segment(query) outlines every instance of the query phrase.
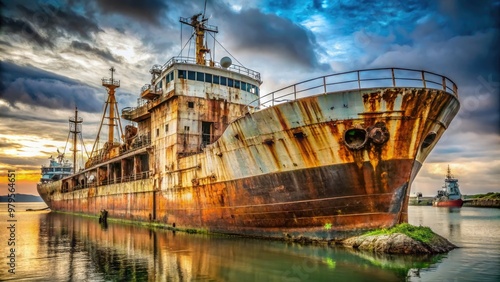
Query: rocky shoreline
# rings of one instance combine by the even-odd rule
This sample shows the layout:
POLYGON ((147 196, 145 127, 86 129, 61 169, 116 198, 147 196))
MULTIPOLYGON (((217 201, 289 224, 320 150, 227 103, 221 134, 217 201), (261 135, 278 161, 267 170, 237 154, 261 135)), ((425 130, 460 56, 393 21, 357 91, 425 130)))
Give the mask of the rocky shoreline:
POLYGON ((446 253, 458 247, 446 239, 439 235, 434 233, 434 237, 428 242, 424 242, 414 239, 403 233, 392 233, 394 234, 372 235, 363 235, 349 238, 339 242, 338 244, 350 248, 376 253, 399 254, 431 254, 446 253))
POLYGON ((477 207, 496 208, 500 208, 500 199, 485 199, 479 198, 481 199, 473 199, 470 201, 468 201, 464 202, 463 206, 466 207, 477 207))

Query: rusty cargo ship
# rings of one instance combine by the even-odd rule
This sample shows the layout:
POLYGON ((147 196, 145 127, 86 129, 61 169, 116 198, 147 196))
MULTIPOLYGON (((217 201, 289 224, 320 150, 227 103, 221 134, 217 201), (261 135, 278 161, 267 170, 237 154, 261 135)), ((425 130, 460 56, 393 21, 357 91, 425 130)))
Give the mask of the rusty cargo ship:
POLYGON ((200 15, 179 20, 193 27, 196 40, 195 58, 176 56, 163 65, 155 65, 151 68, 152 82, 142 88, 137 107, 121 109, 121 118, 130 121, 119 143, 112 133, 119 122, 115 91, 121 83, 113 77, 101 80, 109 95, 103 117, 109 127, 107 140, 101 148, 96 143, 84 168, 65 178, 37 185, 39 193, 52 210, 97 215, 105 208, 111 218, 160 223, 170 226, 222 233, 279 238, 337 239, 374 228, 389 227, 407 220, 407 208, 411 184, 425 160, 458 111, 459 104, 456 84, 446 77, 426 71, 395 68, 368 69, 323 76, 294 84, 266 95, 260 95, 261 78, 258 72, 231 63, 227 56, 219 62, 205 58, 209 50, 204 44, 205 33, 219 31, 200 15))

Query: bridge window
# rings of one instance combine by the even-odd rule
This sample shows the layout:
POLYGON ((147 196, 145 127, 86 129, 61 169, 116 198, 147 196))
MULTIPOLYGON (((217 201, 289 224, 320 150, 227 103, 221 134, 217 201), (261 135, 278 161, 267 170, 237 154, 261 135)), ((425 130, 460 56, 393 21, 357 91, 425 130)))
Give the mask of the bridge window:
POLYGON ((167 73, 166 79, 166 83, 168 83, 173 80, 173 71, 171 72, 168 74, 167 73))
POLYGON ((176 71, 178 72, 178 78, 186 78, 186 71, 184 70, 180 70, 176 71))
POLYGON ((205 73, 205 82, 212 83, 212 75, 207 73, 206 75, 205 73))
MULTIPOLYGON (((212 83, 220 85, 232 87, 258 95, 259 95, 259 90, 257 86, 242 81, 229 78, 222 76, 214 75, 207 73, 192 71, 181 70, 177 70, 178 74, 178 78, 181 78, 203 82, 212 83)), ((174 73, 170 72, 166 77, 166 81, 167 83, 174 80, 174 73)), ((161 89, 161 81, 159 86, 161 89)))
POLYGON ((197 72, 197 79, 195 80, 200 81, 204 81, 205 77, 204 79, 205 74, 202 72, 197 72))

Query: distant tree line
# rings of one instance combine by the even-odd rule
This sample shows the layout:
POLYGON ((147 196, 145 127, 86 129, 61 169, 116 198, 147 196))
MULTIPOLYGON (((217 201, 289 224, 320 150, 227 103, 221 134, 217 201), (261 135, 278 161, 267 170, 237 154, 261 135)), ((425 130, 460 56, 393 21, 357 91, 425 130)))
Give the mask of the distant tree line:
POLYGON ((489 192, 485 194, 466 195, 464 195, 464 198, 471 199, 500 199, 500 193, 498 192, 489 192))

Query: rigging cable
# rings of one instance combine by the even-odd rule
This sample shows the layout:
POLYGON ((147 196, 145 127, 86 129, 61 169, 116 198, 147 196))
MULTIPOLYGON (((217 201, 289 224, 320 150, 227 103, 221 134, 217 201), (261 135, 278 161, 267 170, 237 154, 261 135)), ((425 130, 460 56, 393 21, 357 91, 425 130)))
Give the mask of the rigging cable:
MULTIPOLYGON (((181 50, 180 54, 179 54, 182 58, 182 52, 188 43, 190 43, 192 39, 194 36, 194 31, 190 38, 186 43, 181 50)), ((189 56, 189 50, 188 52, 188 58, 189 56)))
POLYGON ((218 43, 232 58, 242 66, 244 67, 242 63, 238 61, 236 57, 235 57, 225 48, 224 47, 221 43, 217 41, 213 35, 209 33, 211 37, 212 36, 214 39, 214 41, 218 43))

